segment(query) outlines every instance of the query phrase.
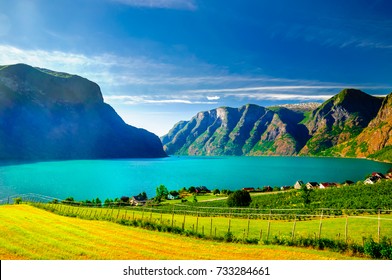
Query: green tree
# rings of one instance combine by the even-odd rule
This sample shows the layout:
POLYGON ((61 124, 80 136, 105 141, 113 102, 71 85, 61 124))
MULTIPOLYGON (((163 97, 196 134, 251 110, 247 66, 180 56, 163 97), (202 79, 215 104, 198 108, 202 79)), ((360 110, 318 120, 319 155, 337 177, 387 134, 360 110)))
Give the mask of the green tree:
POLYGON ((14 198, 14 204, 18 204, 22 203, 22 198, 20 197, 16 197, 18 198, 14 198))
POLYGON ((196 192, 196 188, 194 186, 190 186, 192 187, 189 187, 188 192, 191 193, 195 193, 196 192))
POLYGON ((220 190, 218 189, 214 189, 212 193, 215 195, 220 194, 220 190))
POLYGON ((303 185, 300 189, 299 191, 301 192, 301 196, 303 200, 304 205, 305 207, 310 205, 311 201, 311 199, 310 197, 313 190, 314 189, 309 189, 305 186, 307 185, 303 185))
POLYGON ((228 206, 231 207, 238 207, 249 206, 252 200, 250 195, 249 192, 242 190, 237 190, 229 195, 227 201, 228 206))
POLYGON ((169 193, 167 188, 163 185, 161 185, 156 188, 156 195, 155 200, 158 202, 163 201, 161 200, 166 199, 169 193))
POLYGON ((145 201, 146 200, 148 199, 146 192, 143 191, 141 194, 140 192, 138 196, 142 197, 145 201))
POLYGON ((95 203, 97 207, 101 207, 102 206, 102 202, 98 197, 95 199, 95 203))

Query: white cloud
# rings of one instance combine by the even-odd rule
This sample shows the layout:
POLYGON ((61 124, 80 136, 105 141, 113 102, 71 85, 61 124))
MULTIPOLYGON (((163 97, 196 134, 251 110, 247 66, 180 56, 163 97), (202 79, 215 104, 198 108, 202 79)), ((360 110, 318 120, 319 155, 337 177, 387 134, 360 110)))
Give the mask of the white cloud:
POLYGON ((111 1, 121 3, 123 4, 136 7, 155 8, 171 9, 188 10, 195 10, 198 8, 197 7, 193 0, 113 0, 111 1))
MULTIPOLYGON (((390 90, 391 85, 355 85, 324 83, 316 81, 296 80, 259 76, 246 76, 223 74, 218 71, 206 71, 206 75, 200 76, 190 73, 188 68, 167 63, 163 63, 143 56, 136 56, 122 57, 110 54, 88 55, 55 51, 22 49, 12 46, 0 44, 0 65, 20 63, 24 63, 39 67, 72 74, 76 74, 87 78, 101 85, 105 100, 110 103, 135 105, 143 104, 215 104, 222 103, 221 99, 225 97, 250 102, 254 100, 325 100, 343 88, 349 88, 390 90), (228 88, 221 88, 224 84, 228 88), (259 85, 250 87, 245 85, 259 85)), ((203 72, 197 66, 192 65, 188 67, 203 72)))
POLYGON ((382 86, 373 86, 351 85, 343 85, 345 84, 337 85, 332 84, 328 85, 301 85, 267 86, 252 87, 230 88, 207 89, 189 90, 186 92, 190 93, 233 93, 240 92, 238 93, 245 92, 272 91, 283 92, 291 91, 310 90, 341 89, 346 88, 379 89, 383 89, 388 87, 382 86))
POLYGON ((194 105, 209 104, 213 105, 218 103, 216 102, 199 100, 199 97, 183 96, 173 96, 139 95, 112 95, 104 97, 106 102, 117 104, 135 105, 144 104, 183 104, 194 105))
POLYGON ((334 94, 328 95, 317 95, 295 94, 291 94, 269 93, 255 93, 253 94, 228 94, 225 96, 230 96, 242 99, 247 98, 247 99, 262 100, 286 101, 313 101, 326 100, 332 97, 333 95, 334 94))

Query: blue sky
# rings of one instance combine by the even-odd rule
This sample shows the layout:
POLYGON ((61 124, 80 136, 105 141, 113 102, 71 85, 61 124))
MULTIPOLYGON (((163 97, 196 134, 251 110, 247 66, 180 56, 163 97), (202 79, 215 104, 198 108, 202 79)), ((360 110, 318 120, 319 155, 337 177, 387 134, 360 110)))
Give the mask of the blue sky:
POLYGON ((375 95, 383 95, 392 92, 392 4, 388 1, 336 0, 325 1, 201 0, 1 0, 0 5, 0 64, 26 63, 31 65, 83 76, 99 84, 106 102, 113 106, 125 121, 132 125, 145 128, 161 136, 166 133, 177 121, 189 119, 198 112, 222 106, 236 107, 249 103, 265 106, 277 104, 323 101, 347 87, 354 87, 375 95))

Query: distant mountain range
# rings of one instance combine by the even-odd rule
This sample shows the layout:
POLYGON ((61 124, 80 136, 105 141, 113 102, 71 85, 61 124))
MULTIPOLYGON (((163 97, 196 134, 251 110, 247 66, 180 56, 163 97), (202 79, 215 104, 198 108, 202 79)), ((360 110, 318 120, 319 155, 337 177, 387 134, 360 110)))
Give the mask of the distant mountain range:
POLYGON ((359 90, 353 89, 345 89, 320 105, 314 104, 295 106, 279 106, 266 108, 256 105, 249 104, 238 108, 222 107, 212 110, 199 113, 189 121, 181 121, 172 128, 169 133, 161 138, 165 150, 168 154, 179 155, 306 155, 356 157, 367 157, 383 160, 392 161, 392 93, 385 98, 371 96, 359 90))
POLYGON ((98 85, 84 78, 74 75, 36 68, 23 64, 0 66, 0 159, 46 160, 53 159, 85 159, 108 158, 161 157, 166 156, 159 138, 155 135, 143 129, 139 129, 126 124, 118 115, 111 106, 105 103, 98 85))

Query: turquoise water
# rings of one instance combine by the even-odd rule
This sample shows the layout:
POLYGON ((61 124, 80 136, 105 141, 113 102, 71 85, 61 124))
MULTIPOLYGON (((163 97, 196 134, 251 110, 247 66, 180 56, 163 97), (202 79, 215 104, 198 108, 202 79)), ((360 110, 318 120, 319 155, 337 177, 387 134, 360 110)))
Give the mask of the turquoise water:
POLYGON ((392 168, 392 164, 381 163, 362 159, 313 158, 305 157, 170 157, 159 159, 94 160, 87 160, 29 163, 6 163, 0 164, 0 199, 11 195, 29 193, 36 193, 63 199, 71 195, 77 200, 91 199, 97 197, 102 199, 136 195, 144 190, 150 197, 154 196, 156 187, 162 183, 170 190, 177 190, 184 187, 204 185, 211 189, 239 189, 243 187, 262 187, 266 185, 274 186, 293 185, 297 180, 310 181, 321 181, 341 182, 348 179, 354 181, 362 180, 367 174, 376 171, 384 173, 392 168))

